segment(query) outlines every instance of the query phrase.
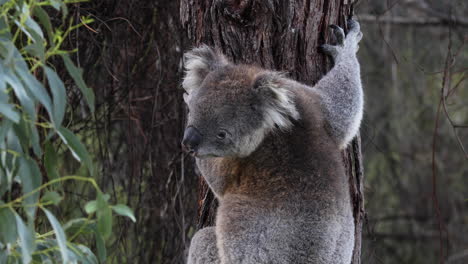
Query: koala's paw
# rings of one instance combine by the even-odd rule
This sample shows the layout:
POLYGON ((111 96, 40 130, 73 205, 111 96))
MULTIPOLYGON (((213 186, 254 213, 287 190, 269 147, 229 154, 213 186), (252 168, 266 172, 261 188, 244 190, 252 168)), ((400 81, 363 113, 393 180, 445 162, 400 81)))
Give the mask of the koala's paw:
POLYGON ((322 52, 332 57, 335 62, 336 62, 346 55, 355 55, 358 49, 358 44, 362 37, 362 33, 360 30, 360 26, 358 22, 354 20, 350 19, 347 23, 349 31, 346 37, 343 29, 335 25, 331 25, 330 27, 333 35, 336 40, 336 45, 325 44, 319 47, 322 52))

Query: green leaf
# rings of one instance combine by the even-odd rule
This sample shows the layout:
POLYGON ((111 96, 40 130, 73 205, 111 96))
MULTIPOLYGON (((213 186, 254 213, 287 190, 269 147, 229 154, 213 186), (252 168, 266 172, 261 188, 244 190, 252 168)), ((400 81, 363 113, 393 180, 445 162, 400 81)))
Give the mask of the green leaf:
MULTIPOLYGON (((46 170, 49 180, 59 179, 59 175, 57 171, 57 163, 58 159, 57 152, 53 146, 51 142, 46 142, 45 147, 44 162, 44 166, 46 170)), ((54 187, 58 187, 59 183, 53 185, 54 187)))
MULTIPOLYGON (((1 249, 0 247, 0 263, 8 263, 7 261, 9 253, 9 250, 7 248, 1 249)), ((1 4, 1 0, 0 0, 0 4, 1 4)))
POLYGON ((61 226, 61 225, 56 218, 51 212, 44 208, 41 209, 45 212, 45 213, 55 233, 56 237, 59 247, 62 258, 62 262, 64 263, 68 263, 69 259, 68 253, 67 250, 67 242, 65 234, 61 226))
POLYGON ((45 29, 47 33, 49 40, 51 46, 53 47, 54 45, 53 38, 54 36, 52 26, 49 15, 48 15, 42 7, 36 5, 34 8, 34 14, 39 20, 39 21, 45 29))
POLYGON ((87 214, 91 214, 95 212, 97 209, 97 201, 95 200, 93 201, 89 201, 85 206, 85 210, 87 214))
MULTIPOLYGON (((38 165, 34 161, 23 158, 22 157, 20 161, 19 176, 22 184, 23 194, 28 194, 39 187, 42 183, 42 179, 40 171, 38 165)), ((29 217, 34 218, 35 213, 37 208, 37 204, 39 197, 39 192, 34 193, 25 198, 23 203, 25 208, 25 210, 29 217)))
POLYGON ((15 214, 16 221, 16 225, 18 232, 19 240, 19 244, 21 248, 21 256, 24 264, 29 263, 30 263, 32 259, 32 254, 35 250, 36 246, 35 245, 34 232, 31 228, 27 227, 19 215, 15 214))
POLYGON ((59 127, 62 122, 65 112, 66 101, 67 99, 66 90, 63 83, 55 71, 50 68, 46 66, 44 68, 53 97, 54 121, 56 127, 59 127))
POLYGON ((96 257, 92 251, 87 247, 83 245, 76 245, 77 249, 79 249, 81 257, 85 259, 82 260, 84 264, 97 264, 99 263, 96 257))
POLYGON ((60 10, 61 2, 62 1, 54 0, 50 0, 51 5, 58 11, 60 10))
POLYGON ((53 191, 48 191, 42 196, 41 201, 43 203, 51 203, 55 205, 58 205, 61 201, 63 199, 57 192, 53 191))
POLYGON ((54 239, 50 238, 46 238, 37 241, 36 248, 37 251, 33 255, 33 259, 32 263, 40 263, 53 264, 52 259, 55 258, 57 249, 58 248, 57 241, 54 239))
POLYGON ((31 132, 30 135, 31 144, 36 155, 37 156, 42 156, 42 150, 40 144, 39 134, 38 133, 37 128, 34 123, 29 123, 30 131, 31 132))
POLYGON ((8 131, 9 132, 12 125, 12 123, 10 121, 6 120, 2 120, 0 127, 0 146, 3 146, 4 148, 4 140, 7 135, 8 131))
MULTIPOLYGON (((3 29, 1 30, 0 31, 0 37, 7 39, 11 39, 11 35, 10 31, 11 31, 10 27, 8 26, 6 21, 4 19, 0 19, 0 29, 3 29)), ((0 0, 0 6, 7 2, 8 1, 10 0, 0 0)))
POLYGON ((5 80, 12 88, 21 105, 25 110, 32 120, 33 121, 35 121, 36 117, 35 111, 34 102, 29 96, 20 80, 17 77, 11 70, 7 68, 4 76, 5 80))
POLYGON ((17 75, 20 76, 24 83, 26 88, 28 89, 28 92, 32 94, 34 98, 40 102, 44 107, 47 111, 51 120, 53 120, 53 114, 52 105, 50 97, 48 93, 44 87, 34 76, 30 74, 28 69, 16 68, 17 75))
MULTIPOLYGON (((4 169, 2 168, 0 168, 0 197, 3 197, 4 193, 10 189, 10 185, 11 185, 8 179, 8 177, 4 171, 4 169)), ((1 144, 0 143, 0 148, 2 148, 1 144)))
POLYGON ((95 99, 93 91, 86 85, 83 79, 82 74, 82 69, 76 67, 68 55, 69 54, 61 54, 62 58, 68 71, 72 78, 83 94, 92 112, 94 112, 95 99))
MULTIPOLYGON (((29 16, 28 15, 25 21, 25 24, 28 29, 30 29, 29 31, 30 33, 34 32, 39 38, 43 39, 44 36, 42 31, 39 25, 29 16)), ((28 7, 29 6, 25 5, 23 7, 24 13, 25 11, 29 12, 28 7)))
MULTIPOLYGON (((11 209, 7 207, 8 208, 1 208, 0 211, 0 241, 4 244, 11 244, 15 242, 17 238, 17 234, 16 223, 15 217, 11 209)), ((4 203, 0 201, 0 205, 3 205, 4 203)))
POLYGON ((46 58, 45 57, 45 51, 44 49, 45 43, 41 38, 37 37, 37 40, 34 42, 30 44, 23 48, 28 52, 28 54, 34 57, 38 57, 41 62, 44 63, 45 63, 46 58))
POLYGON ((31 146, 31 141, 32 137, 30 136, 31 132, 30 130, 30 126, 25 119, 20 119, 20 121, 18 124, 14 124, 12 134, 13 134, 19 139, 21 151, 24 149, 29 150, 31 146))
POLYGON ((20 118, 20 116, 18 112, 14 110, 13 106, 12 105, 0 102, 0 114, 9 119, 15 123, 18 123, 20 118))
MULTIPOLYGON (((20 139, 19 137, 22 136, 17 132, 15 126, 17 125, 14 125, 14 129, 10 129, 5 132, 7 132, 6 137, 6 143, 7 141, 6 147, 10 150, 14 151, 18 153, 23 153, 23 152, 20 139)), ((11 164, 7 164, 7 168, 11 168, 11 164)))
MULTIPOLYGON (((7 102, 6 89, 5 72, 3 64, 3 60, 0 59, 0 98, 4 99, 3 100, 2 102, 7 102)), ((1 29, 1 24, 0 27, 1 29)))
POLYGON ((122 204, 118 204, 114 206, 112 206, 112 210, 116 213, 120 215, 125 216, 129 218, 134 222, 136 222, 136 219, 134 215, 132 210, 127 206, 122 204))
POLYGON ((97 226, 98 230, 102 235, 104 239, 108 239, 110 237, 112 230, 112 210, 109 205, 106 198, 105 197, 102 193, 98 193, 97 200, 97 226))
POLYGON ((88 234, 93 233, 96 226, 95 222, 87 218, 76 218, 78 219, 73 219, 67 222, 67 223, 63 225, 65 232, 71 236, 75 236, 78 231, 81 234, 88 234))
POLYGON ((99 261, 102 263, 104 263, 107 257, 106 247, 105 246, 105 242, 101 234, 98 230, 95 230, 95 235, 96 245, 99 261))
POLYGON ((66 4, 62 1, 56 0, 52 0, 53 3, 59 3, 62 10, 62 18, 64 21, 67 16, 68 18, 68 8, 66 4))
POLYGON ((58 132, 61 138, 71 151, 73 155, 78 161, 82 162, 86 165, 89 170, 89 171, 92 176, 92 163, 91 158, 89 154, 84 146, 74 134, 69 130, 63 127, 62 127, 58 129, 58 132))

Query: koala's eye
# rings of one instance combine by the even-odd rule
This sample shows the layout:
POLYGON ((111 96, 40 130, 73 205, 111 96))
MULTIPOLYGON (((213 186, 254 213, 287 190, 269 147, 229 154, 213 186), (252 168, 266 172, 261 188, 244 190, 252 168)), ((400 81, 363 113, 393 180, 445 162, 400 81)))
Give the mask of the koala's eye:
POLYGON ((228 134, 224 131, 219 131, 217 135, 217 138, 220 139, 225 139, 227 135, 228 134))

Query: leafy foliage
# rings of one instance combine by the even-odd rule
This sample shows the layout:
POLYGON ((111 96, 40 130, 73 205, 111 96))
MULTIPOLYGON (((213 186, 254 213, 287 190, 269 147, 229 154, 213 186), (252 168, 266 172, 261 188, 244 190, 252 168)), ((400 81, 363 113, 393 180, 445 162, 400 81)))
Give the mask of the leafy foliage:
POLYGON ((85 17, 80 18, 81 23, 76 24, 68 16, 67 4, 81 1, 41 0, 0 0, 0 263, 97 263, 106 259, 105 243, 112 233, 112 222, 113 212, 136 221, 130 208, 120 204, 113 206, 109 204, 109 195, 102 193, 92 176, 94 172, 92 158, 78 136, 63 124, 67 119, 67 90, 77 86, 92 113, 94 109, 94 93, 84 82, 81 69, 74 64, 67 51, 62 49, 63 42, 72 31, 93 20, 85 17), (75 217, 63 225, 56 214, 65 196, 62 185, 66 181, 89 183, 97 200, 88 202, 84 209, 88 215, 75 217), (70 162, 59 157, 58 153, 63 153, 65 149, 69 150, 75 159, 86 167, 89 175, 77 176, 61 176, 58 169, 60 162, 70 162), (70 87, 66 86, 55 69, 63 65, 75 84, 70 87), (96 243, 97 257, 90 248, 89 239, 78 238, 94 236, 96 243), (62 20, 61 25, 54 20, 60 13, 62 20))

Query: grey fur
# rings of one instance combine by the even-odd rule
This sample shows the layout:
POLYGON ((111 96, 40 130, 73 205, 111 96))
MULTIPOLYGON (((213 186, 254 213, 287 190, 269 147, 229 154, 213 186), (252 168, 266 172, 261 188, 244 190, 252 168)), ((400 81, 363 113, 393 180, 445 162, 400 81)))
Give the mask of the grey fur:
POLYGON ((340 28, 333 25, 332 29, 337 39, 338 45, 334 46, 326 44, 322 46, 323 51, 331 56, 335 64, 332 70, 318 82, 314 89, 318 90, 322 97, 322 103, 325 116, 328 121, 332 135, 336 138, 340 148, 345 148, 346 146, 358 132, 363 114, 363 94, 360 73, 360 67, 356 55, 358 48, 358 44, 362 37, 359 24, 353 20, 348 21, 349 31, 348 36, 344 39, 344 31, 340 28))
POLYGON ((349 185, 341 159, 340 151, 357 133, 362 116, 363 99, 358 62, 356 56, 358 42, 362 36, 357 22, 349 21, 350 31, 346 38, 341 28, 333 27, 338 46, 324 45, 323 50, 333 58, 336 66, 313 87, 306 86, 276 73, 252 66, 231 64, 220 54, 205 45, 186 54, 186 64, 187 74, 183 85, 188 94, 185 99, 189 108, 188 125, 199 131, 202 139, 194 151, 199 169, 221 204, 217 210, 216 226, 202 229, 195 234, 189 250, 188 264, 219 264, 295 263, 324 263, 350 264, 354 242, 354 223, 349 191, 349 185))

